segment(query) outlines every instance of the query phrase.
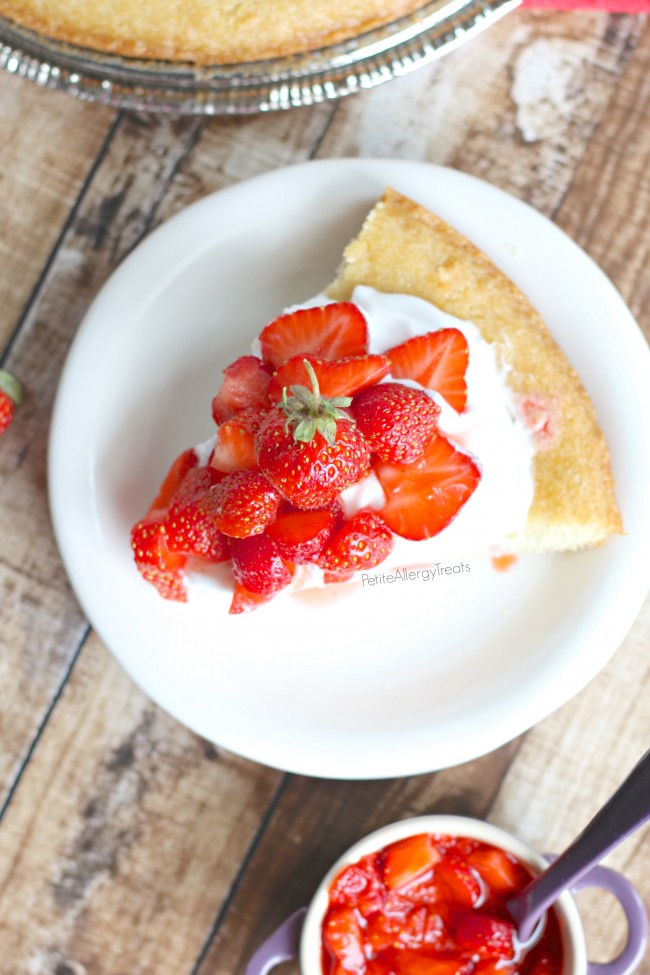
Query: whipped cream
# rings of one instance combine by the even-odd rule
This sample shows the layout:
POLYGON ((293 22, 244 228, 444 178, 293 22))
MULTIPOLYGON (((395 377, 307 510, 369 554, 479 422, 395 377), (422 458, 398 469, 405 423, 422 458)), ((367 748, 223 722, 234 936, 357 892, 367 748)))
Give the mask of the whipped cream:
MULTIPOLYGON (((473 323, 459 319, 414 296, 382 293, 364 285, 354 289, 350 300, 360 307, 368 321, 370 353, 380 354, 413 337, 443 328, 455 327, 465 335, 469 348, 466 409, 459 414, 437 392, 423 389, 440 407, 438 430, 460 449, 473 456, 480 466, 482 477, 476 489, 451 523, 437 535, 427 540, 415 541, 396 536, 393 549, 387 559, 374 569, 364 570, 364 578, 378 576, 392 570, 454 562, 479 554, 501 554, 511 550, 517 536, 525 527, 534 492, 532 465, 534 446, 529 432, 517 413, 512 395, 498 366, 494 348, 483 340, 478 329, 473 323)), ((381 509, 386 501, 379 479, 372 473, 340 494, 347 517, 364 508, 381 509)), ((316 565, 298 566, 288 592, 323 586, 323 573, 316 565)), ((323 305, 332 300, 321 294, 291 309, 323 305)), ((399 382, 423 390, 418 382, 394 378, 389 374, 381 382, 399 382)), ((207 443, 198 448, 201 457, 209 454, 210 447, 207 443)), ((259 341, 253 343, 253 354, 260 355, 259 341)), ((361 582, 361 572, 349 582, 361 582)))

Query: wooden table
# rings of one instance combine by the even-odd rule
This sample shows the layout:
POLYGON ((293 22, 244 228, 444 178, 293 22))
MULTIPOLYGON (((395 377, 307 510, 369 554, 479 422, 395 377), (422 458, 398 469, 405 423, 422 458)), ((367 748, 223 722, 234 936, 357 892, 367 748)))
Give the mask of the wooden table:
MULTIPOLYGON (((403 79, 337 103, 244 119, 173 119, 120 112, 79 102, 7 75, 0 76, 0 256, 0 345, 3 365, 22 378, 27 400, 0 446, 0 975, 229 975, 239 972, 259 941, 293 909, 305 903, 332 860, 361 835, 390 820, 438 810, 487 817, 543 850, 561 850, 606 798, 650 742, 649 602, 610 664, 580 695, 527 734, 485 758, 435 774, 390 781, 349 783, 285 775, 216 749, 167 717, 134 686, 86 623, 66 578, 50 528, 46 489, 46 445, 53 398, 66 352, 91 299, 124 256, 161 221, 207 193, 286 164, 313 158, 360 156, 428 160, 475 174, 530 202, 570 234, 608 273, 650 337, 650 25, 647 18, 594 13, 546 14, 517 11, 455 53, 403 79)), ((625 938, 620 912, 605 895, 580 895, 592 958, 609 958, 625 938)), ((609 859, 634 881, 650 904, 650 856, 644 831, 627 840, 609 859)))

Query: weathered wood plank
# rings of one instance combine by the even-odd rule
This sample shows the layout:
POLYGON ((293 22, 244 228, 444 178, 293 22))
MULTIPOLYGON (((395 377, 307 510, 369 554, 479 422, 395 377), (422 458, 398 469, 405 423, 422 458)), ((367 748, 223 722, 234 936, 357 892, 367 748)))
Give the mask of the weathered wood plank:
POLYGON ((0 971, 3 975, 48 975, 70 971, 107 975, 125 971, 135 975, 172 975, 190 971, 281 778, 280 774, 226 754, 220 754, 150 703, 93 636, 79 660, 5 816, 0 831, 0 971))
POLYGON ((0 291, 0 350, 9 337, 63 228, 68 215, 111 128, 115 115, 111 109, 86 104, 59 93, 43 90, 3 71, 0 75, 0 125, 4 134, 0 146, 0 263, 3 269, 0 291))

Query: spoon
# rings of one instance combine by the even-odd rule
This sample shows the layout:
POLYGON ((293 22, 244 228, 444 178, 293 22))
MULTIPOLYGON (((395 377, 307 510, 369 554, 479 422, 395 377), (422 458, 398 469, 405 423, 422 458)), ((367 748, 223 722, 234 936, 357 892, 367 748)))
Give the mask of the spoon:
POLYGON ((518 929, 519 940, 526 941, 531 936, 539 919, 560 894, 574 883, 631 833, 650 819, 650 749, 639 761, 622 784, 569 847, 545 870, 507 902, 507 908, 518 929))

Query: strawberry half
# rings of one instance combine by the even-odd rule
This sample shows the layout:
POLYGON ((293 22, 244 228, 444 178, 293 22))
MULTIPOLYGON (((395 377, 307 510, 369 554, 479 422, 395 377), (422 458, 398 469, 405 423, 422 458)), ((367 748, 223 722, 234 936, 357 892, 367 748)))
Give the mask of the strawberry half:
POLYGON ((473 912, 462 914, 456 925, 455 932, 457 940, 462 948, 483 958, 495 958, 511 959, 514 955, 514 937, 516 932, 514 924, 508 921, 473 912))
POLYGON ((317 377, 321 394, 325 396, 353 396, 361 390, 378 382, 389 372, 391 367, 390 360, 384 355, 353 356, 333 361, 311 355, 300 354, 291 358, 278 368, 271 380, 269 387, 271 398, 275 401, 280 399, 284 386, 288 389, 295 384, 305 384, 309 379, 304 363, 306 358, 310 362, 317 377))
POLYGON ((239 614, 253 611, 269 601, 273 595, 262 595, 250 592, 243 586, 239 582, 235 582, 232 600, 229 610, 229 614, 239 614))
POLYGON ((291 574, 281 557, 275 543, 264 534, 232 540, 232 559, 235 578, 249 593, 265 596, 269 596, 289 585, 291 581, 291 574))
POLYGON ((387 889, 393 891, 404 887, 423 875, 441 860, 441 855, 428 834, 418 834, 392 844, 385 848, 382 859, 382 876, 387 889))
POLYGON ((295 564, 306 564, 315 560, 329 540, 335 530, 335 516, 332 510, 303 510, 291 511, 280 514, 266 530, 267 536, 274 541, 282 558, 295 564))
POLYGON ((210 466, 216 470, 228 473, 240 469, 247 469, 254 468, 257 464, 257 455, 255 447, 255 439, 266 412, 256 407, 249 407, 238 412, 218 428, 216 443, 209 462, 210 466))
POLYGON ((467 341, 463 333, 457 328, 446 328, 414 337, 386 352, 391 362, 391 375, 397 379, 413 379, 426 388, 436 391, 458 412, 462 412, 465 408, 467 396, 466 373, 469 357, 469 351, 467 341))
POLYGON ((242 538, 262 533, 275 518, 281 498, 279 493, 268 479, 257 470, 240 470, 227 475, 217 484, 211 488, 209 494, 203 502, 206 512, 213 520, 216 527, 226 535, 242 538))
POLYGON ((208 468, 194 468, 187 473, 171 504, 165 523, 168 548, 172 551, 195 556, 213 563, 224 561, 229 558, 229 542, 227 537, 218 529, 214 520, 212 498, 210 490, 221 477, 220 473, 208 468))
POLYGON ((251 407, 260 409, 269 407, 268 390, 272 370, 256 356, 248 355, 237 359, 224 370, 224 376, 220 390, 212 401, 212 414, 216 424, 221 424, 239 411, 251 407))
POLYGON ((458 450, 444 437, 436 434, 426 447, 421 458, 409 465, 395 464, 378 460, 373 467, 386 496, 386 503, 380 514, 390 529, 396 534, 409 539, 422 540, 436 535, 450 523, 474 492, 481 478, 481 471, 472 457, 458 450))
POLYGON ((350 302, 335 302, 323 306, 303 309, 283 314, 265 326, 260 335, 261 350, 264 361, 276 369, 287 360, 298 354, 309 354, 330 359, 338 359, 350 356, 364 355, 367 351, 368 331, 366 320, 360 309, 350 302))
POLYGON ((392 550, 394 542, 393 536, 380 515, 376 511, 364 510, 358 512, 338 531, 318 558, 317 563, 324 571, 324 582, 339 582, 351 578, 356 571, 372 568, 381 563, 392 550))
POLYGON ((360 926, 354 910, 350 908, 339 908, 329 912, 325 919, 323 926, 323 943, 338 963, 340 970, 351 975, 362 975, 366 970, 366 959, 363 946, 363 939, 360 926))
POLYGON ((406 464, 410 464, 423 454, 425 446, 431 439, 437 429, 440 407, 423 391, 410 388, 399 383, 383 383, 364 390, 354 398, 351 409, 358 427, 371 448, 382 460, 406 464))
POLYGON ((180 487, 189 470, 197 466, 199 458, 196 452, 192 449, 188 449, 178 456, 171 466, 160 488, 157 496, 151 504, 147 513, 147 517, 155 517, 166 513, 174 496, 180 487))
POLYGON ((163 518, 145 518, 134 526, 131 532, 131 544, 136 565, 144 579, 153 585, 161 596, 168 600, 187 602, 187 592, 183 578, 183 568, 186 562, 186 557, 172 552, 168 549, 163 518))

